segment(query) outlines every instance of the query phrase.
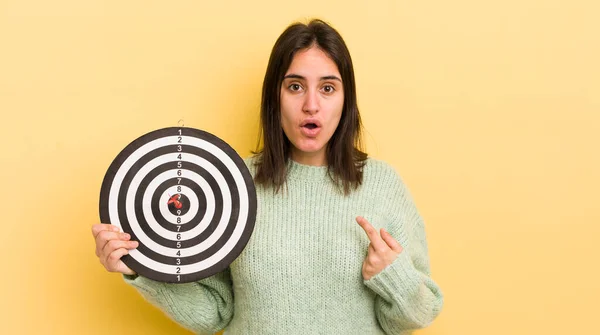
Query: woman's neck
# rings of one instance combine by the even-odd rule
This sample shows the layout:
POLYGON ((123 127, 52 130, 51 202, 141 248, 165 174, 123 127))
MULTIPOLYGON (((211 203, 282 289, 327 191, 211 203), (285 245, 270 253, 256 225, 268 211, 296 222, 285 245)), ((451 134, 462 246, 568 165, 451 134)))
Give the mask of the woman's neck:
POLYGON ((291 159, 296 162, 300 164, 314 166, 327 166, 327 161, 325 153, 325 150, 320 150, 322 151, 312 153, 306 152, 302 152, 294 148, 292 150, 291 159))

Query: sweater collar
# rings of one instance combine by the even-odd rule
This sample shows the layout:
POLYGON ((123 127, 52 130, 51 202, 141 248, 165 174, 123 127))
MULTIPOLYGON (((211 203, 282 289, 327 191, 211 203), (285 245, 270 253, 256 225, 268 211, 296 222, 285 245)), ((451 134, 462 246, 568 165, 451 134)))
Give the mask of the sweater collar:
POLYGON ((293 179, 307 181, 315 181, 322 182, 330 179, 327 173, 328 169, 328 166, 315 166, 302 164, 295 161, 291 159, 288 159, 287 170, 287 179, 293 179))

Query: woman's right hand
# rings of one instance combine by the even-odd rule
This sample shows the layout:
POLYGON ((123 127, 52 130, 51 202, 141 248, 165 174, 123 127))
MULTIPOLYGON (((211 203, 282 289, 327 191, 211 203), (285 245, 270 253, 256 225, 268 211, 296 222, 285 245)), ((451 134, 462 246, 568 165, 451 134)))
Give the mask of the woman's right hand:
POLYGON ((128 275, 135 275, 136 273, 128 267, 121 261, 121 257, 128 254, 130 250, 132 250, 138 247, 138 241, 130 241, 130 235, 126 233, 120 232, 118 227, 110 224, 102 224, 94 224, 92 227, 92 232, 95 239, 96 247, 96 253, 102 265, 110 272, 116 272, 128 275))

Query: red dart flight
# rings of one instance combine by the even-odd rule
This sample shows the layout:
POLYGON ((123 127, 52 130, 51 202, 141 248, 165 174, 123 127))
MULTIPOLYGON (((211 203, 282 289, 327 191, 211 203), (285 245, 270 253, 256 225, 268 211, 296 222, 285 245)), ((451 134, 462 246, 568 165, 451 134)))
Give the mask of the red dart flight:
POLYGON ((182 197, 181 196, 180 194, 174 194, 176 195, 171 196, 169 200, 168 201, 167 205, 173 203, 174 205, 177 209, 181 209, 182 205, 182 203, 178 200, 182 197))

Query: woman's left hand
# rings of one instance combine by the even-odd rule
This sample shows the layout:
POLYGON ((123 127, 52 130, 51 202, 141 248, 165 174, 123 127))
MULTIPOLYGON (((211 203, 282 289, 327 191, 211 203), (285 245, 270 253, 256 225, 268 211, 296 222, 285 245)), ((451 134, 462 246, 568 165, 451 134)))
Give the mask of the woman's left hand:
POLYGON ((384 229, 382 227, 379 234, 377 230, 363 217, 358 216, 356 220, 366 233, 371 242, 368 248, 368 253, 364 262, 363 261, 362 274, 364 279, 368 280, 372 277, 380 272, 394 261, 403 250, 402 246, 384 229))

